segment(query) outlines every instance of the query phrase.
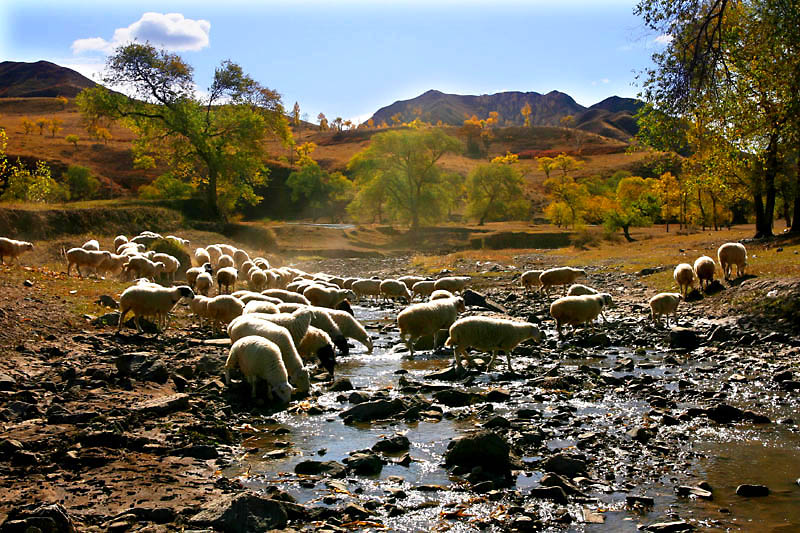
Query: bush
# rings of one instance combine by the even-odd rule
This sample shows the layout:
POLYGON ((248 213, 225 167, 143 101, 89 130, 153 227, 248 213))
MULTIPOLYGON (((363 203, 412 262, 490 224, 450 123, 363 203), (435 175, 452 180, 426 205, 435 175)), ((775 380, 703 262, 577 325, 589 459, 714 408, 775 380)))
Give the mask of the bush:
POLYGON ((599 245, 600 241, 600 232, 583 227, 578 230, 571 238, 571 242, 574 247, 580 250, 585 250, 589 247, 594 247, 599 245))
POLYGON ((170 255, 179 260, 180 266, 176 274, 176 279, 181 278, 185 275, 186 270, 192 266, 191 261, 191 256, 188 249, 184 246, 174 241, 174 240, 162 238, 154 241, 148 246, 148 250, 154 251, 158 253, 162 253, 170 255))
POLYGON ((192 193, 194 189, 192 185, 181 180, 169 174, 163 174, 151 183, 140 187, 138 191, 139 196, 144 199, 165 199, 169 200, 182 199, 189 197, 192 193))
POLYGON ((94 198, 100 186, 99 180, 92 176, 89 168, 77 165, 70 165, 67 170, 62 176, 63 180, 69 188, 72 201, 85 200, 89 200, 94 198))
POLYGON ((29 170, 19 162, 10 168, 10 174, 7 179, 5 191, 0 197, 0 201, 17 201, 41 203, 55 203, 69 200, 70 194, 67 188, 52 178, 49 166, 44 161, 38 161, 34 170, 29 170))

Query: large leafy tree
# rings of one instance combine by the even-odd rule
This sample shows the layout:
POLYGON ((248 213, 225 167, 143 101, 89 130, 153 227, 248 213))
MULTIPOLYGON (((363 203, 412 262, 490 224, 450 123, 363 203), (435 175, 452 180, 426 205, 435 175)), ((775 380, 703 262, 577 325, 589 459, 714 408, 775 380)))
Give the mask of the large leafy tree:
POLYGON ((279 93, 262 86, 243 72, 240 66, 230 61, 224 61, 215 71, 213 82, 205 95, 196 91, 192 68, 179 56, 156 48, 149 44, 133 43, 119 48, 109 57, 104 78, 106 85, 126 88, 130 95, 112 91, 100 86, 83 91, 78 98, 78 105, 88 120, 101 116, 121 121, 139 135, 135 143, 138 160, 163 160, 175 168, 191 168, 194 183, 204 191, 209 213, 222 218, 240 202, 256 203, 262 199, 255 194, 254 187, 265 184, 267 175, 265 141, 276 137, 287 144, 291 136, 279 93))
POLYGON ((355 155, 348 164, 348 169, 355 178, 358 191, 356 198, 357 205, 368 207, 359 197, 364 194, 375 195, 380 191, 386 210, 385 214, 397 220, 409 223, 412 231, 416 231, 423 222, 435 222, 442 219, 452 198, 448 193, 446 175, 437 164, 445 154, 460 152, 462 143, 438 129, 407 129, 383 132, 374 136, 369 147, 355 155))
POLYGON ((664 51, 653 56, 657 67, 647 72, 643 95, 656 109, 668 116, 691 121, 698 113, 708 118, 708 127, 732 147, 727 153, 733 160, 731 166, 740 168, 738 175, 746 174, 755 212, 757 236, 771 236, 775 208, 776 180, 786 154, 797 151, 800 101, 800 4, 793 0, 639 0, 636 11, 651 29, 671 37, 672 41, 664 51))
POLYGON ((629 243, 634 241, 630 234, 630 226, 646 226, 652 224, 653 219, 660 213, 660 203, 654 188, 656 180, 651 178, 646 179, 636 176, 622 178, 617 186, 614 207, 606 212, 605 223, 606 227, 613 231, 621 228, 625 238, 629 243))
POLYGON ((466 186, 467 192, 467 206, 469 214, 479 220, 479 225, 483 225, 486 220, 502 220, 523 217, 528 210, 529 204, 524 195, 524 180, 521 173, 514 164, 516 156, 512 154, 508 156, 501 156, 496 158, 490 163, 477 166, 472 170, 467 178, 466 186))

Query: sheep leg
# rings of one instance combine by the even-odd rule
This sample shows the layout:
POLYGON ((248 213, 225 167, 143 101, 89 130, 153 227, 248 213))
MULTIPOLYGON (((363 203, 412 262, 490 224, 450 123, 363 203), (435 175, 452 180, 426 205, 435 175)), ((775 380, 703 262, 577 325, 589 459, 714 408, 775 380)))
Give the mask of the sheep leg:
POLYGON ((134 320, 138 333, 140 333, 140 335, 143 331, 140 325, 139 316, 138 314, 134 312, 134 320))
POLYGON ((512 363, 511 358, 511 350, 507 350, 506 353, 508 365, 508 371, 510 372, 514 372, 512 363))
POLYGON ((460 349, 457 345, 455 348, 454 346, 454 358, 455 364, 457 369, 463 369, 461 361, 460 353, 460 349))
POLYGON ((129 310, 127 309, 121 309, 118 324, 118 330, 116 331, 120 332, 121 330, 122 325, 124 322, 124 318, 126 314, 127 314, 129 310))
MULTIPOLYGON (((251 386, 251 398, 254 399, 256 398, 257 386, 257 379, 253 376, 249 376, 247 379, 251 386)), ((272 393, 270 388, 268 385, 267 390, 267 395, 271 402, 272 399, 272 393)))
POLYGON ((487 366, 487 372, 491 371, 495 361, 497 351, 493 350, 491 352, 491 357, 488 365, 487 366))

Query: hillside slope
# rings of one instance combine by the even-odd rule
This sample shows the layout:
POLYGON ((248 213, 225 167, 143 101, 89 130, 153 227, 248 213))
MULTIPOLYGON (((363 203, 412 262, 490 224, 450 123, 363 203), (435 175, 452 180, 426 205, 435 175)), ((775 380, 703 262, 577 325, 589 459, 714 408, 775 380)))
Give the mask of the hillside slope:
POLYGON ((54 97, 59 96, 74 97, 83 89, 93 87, 97 84, 74 70, 57 65, 47 61, 39 61, 32 63, 5 61, 0 64, 0 98, 19 97, 54 97))

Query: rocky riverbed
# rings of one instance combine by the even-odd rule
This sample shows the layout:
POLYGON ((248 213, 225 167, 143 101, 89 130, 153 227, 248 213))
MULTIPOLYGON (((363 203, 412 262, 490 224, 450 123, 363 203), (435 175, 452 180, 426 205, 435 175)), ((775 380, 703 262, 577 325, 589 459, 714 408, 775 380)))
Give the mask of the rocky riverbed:
MULTIPOLYGON (((249 400, 246 387, 225 388, 222 377, 227 347, 182 317, 165 336, 119 334, 95 318, 70 317, 57 297, 31 296, 15 277, 4 277, 0 302, 0 478, 0 531, 24 531, 33 525, 43 531, 164 531, 194 529, 249 531, 271 529, 439 531, 505 530, 658 531, 752 529, 756 521, 767 530, 800 529, 800 443, 796 415, 800 398, 800 337, 792 319, 733 311, 731 294, 750 294, 755 299, 797 297, 797 283, 754 280, 720 286, 721 293, 682 305, 678 329, 657 328, 651 323, 643 277, 590 269, 588 283, 613 293, 618 305, 605 313, 609 322, 557 339, 544 297, 525 295, 514 281, 520 270, 504 265, 484 264, 477 294, 469 296, 469 314, 502 311, 540 324, 547 337, 541 345, 523 344, 512 353, 513 372, 501 356, 490 374, 478 365, 461 374, 452 370, 452 353, 425 351, 411 359, 399 341, 394 318, 402 306, 386 304, 353 307, 377 344, 371 355, 356 345, 340 362, 335 381, 320 371, 312 394, 283 408, 249 400)), ((374 271, 384 276, 406 271, 403 260, 331 260, 312 268, 335 273, 374 271)))

